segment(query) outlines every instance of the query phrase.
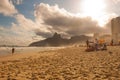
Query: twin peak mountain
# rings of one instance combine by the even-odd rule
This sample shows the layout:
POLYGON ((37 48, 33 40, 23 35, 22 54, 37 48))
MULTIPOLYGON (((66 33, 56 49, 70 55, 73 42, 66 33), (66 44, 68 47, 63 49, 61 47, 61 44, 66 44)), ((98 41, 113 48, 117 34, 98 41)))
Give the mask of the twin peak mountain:
POLYGON ((89 39, 92 38, 84 35, 76 36, 71 37, 70 39, 62 38, 60 34, 56 33, 54 33, 54 35, 52 37, 44 39, 44 40, 39 41, 31 43, 29 46, 33 46, 44 47, 50 46, 54 47, 59 46, 66 46, 76 44, 80 44, 78 43, 84 42, 89 39))

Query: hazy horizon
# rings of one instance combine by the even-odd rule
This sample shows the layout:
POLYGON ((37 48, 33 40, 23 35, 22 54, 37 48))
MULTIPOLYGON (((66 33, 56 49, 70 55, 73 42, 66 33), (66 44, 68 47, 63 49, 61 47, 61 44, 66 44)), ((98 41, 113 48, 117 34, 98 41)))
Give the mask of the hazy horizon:
POLYGON ((120 0, 75 0, 77 1, 69 0, 64 0, 66 1, 58 0, 34 0, 30 1, 26 0, 1 0, 0 7, 0 45, 5 45, 9 44, 18 45, 27 45, 31 43, 32 42, 44 39, 44 38, 51 37, 56 31, 65 37, 76 35, 86 34, 99 33, 107 33, 105 34, 111 33, 110 22, 111 19, 120 15, 118 7, 120 7, 120 0))

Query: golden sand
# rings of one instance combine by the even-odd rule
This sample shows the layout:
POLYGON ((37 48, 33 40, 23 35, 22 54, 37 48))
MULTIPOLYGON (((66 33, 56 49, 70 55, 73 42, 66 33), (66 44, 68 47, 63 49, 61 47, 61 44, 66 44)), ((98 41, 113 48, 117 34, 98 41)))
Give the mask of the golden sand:
POLYGON ((58 50, 50 51, 45 51, 27 54, 18 54, 10 55, 3 57, 0 58, 0 80, 120 80, 120 47, 108 47, 108 50, 106 51, 99 51, 89 52, 85 52, 85 47, 71 47, 67 48, 58 50))

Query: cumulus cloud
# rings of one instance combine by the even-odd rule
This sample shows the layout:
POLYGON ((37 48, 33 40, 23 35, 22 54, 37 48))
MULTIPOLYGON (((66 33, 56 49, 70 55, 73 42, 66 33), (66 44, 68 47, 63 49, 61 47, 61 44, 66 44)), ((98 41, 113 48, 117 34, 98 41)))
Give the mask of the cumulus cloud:
MULTIPOLYGON (((46 26, 46 25, 42 25, 42 23, 40 21, 34 21, 25 17, 24 15, 21 14, 18 14, 15 16, 15 19, 16 19, 17 23, 12 23, 12 26, 11 28, 13 31, 16 31, 16 33, 22 34, 22 33, 31 32, 32 31, 32 32, 37 32, 38 31, 38 32, 41 32, 42 34, 50 33, 49 29, 51 28, 49 26, 46 26)), ((45 37, 44 35, 40 35, 42 36, 45 37)), ((39 33, 39 34, 41 34, 39 33)), ((36 33, 37 34, 37 33, 36 33)), ((46 37, 47 37, 47 36, 46 37)))
POLYGON ((18 12, 15 7, 10 0, 1 0, 0 5, 0 13, 6 16, 10 16, 18 12))
MULTIPOLYGON (((49 6, 48 4, 44 4, 42 3, 38 5, 37 5, 35 9, 35 16, 37 20, 41 20, 43 23, 43 24, 47 25, 52 27, 51 28, 50 31, 54 31, 64 33, 70 35, 68 36, 73 35, 75 35, 86 34, 100 32, 105 32, 105 28, 98 27, 100 26, 98 24, 97 21, 92 20, 92 18, 88 17, 81 18, 80 16, 76 16, 76 14, 71 14, 73 13, 68 12, 64 9, 62 8, 61 10, 57 5, 53 6, 49 6)), ((39 32, 36 32, 38 36, 40 34, 38 33, 42 33, 38 31, 39 32)))
POLYGON ((48 33, 52 34, 51 33, 48 29, 49 27, 50 29, 50 27, 43 25, 37 21, 32 21, 32 20, 27 18, 23 15, 22 14, 18 14, 13 17, 17 20, 16 21, 15 23, 11 23, 13 24, 8 28, 3 27, 5 26, 0 26, 0 38, 1 36, 0 41, 1 43, 0 44, 9 44, 7 43, 14 45, 12 44, 17 45, 27 45, 34 41, 40 40, 46 37, 50 36, 52 35, 48 35, 48 33), (41 36, 37 36, 35 32, 38 32, 36 31, 41 32, 42 35, 41 36))
MULTIPOLYGON (((5 28, 4 26, 0 26, 0 45, 24 45, 24 46, 29 44, 34 41, 37 41, 32 39, 32 38, 34 35, 32 31, 25 30, 25 29, 19 26, 18 27, 15 23, 13 24, 12 24, 11 28, 5 28)), ((39 36, 37 40, 39 39, 40 40, 39 36)))
POLYGON ((120 0, 111 0, 115 3, 116 3, 120 2, 120 0))
MULTIPOLYGON (((59 8, 59 5, 51 6, 47 4, 41 3, 40 4, 35 6, 35 10, 34 13, 35 19, 34 21, 25 17, 25 16, 19 13, 17 13, 14 17, 16 20, 16 22, 11 24, 13 25, 9 28, 11 29, 4 29, 4 27, 0 27, 0 36, 2 33, 6 41, 7 40, 8 40, 12 42, 14 40, 17 42, 15 43, 24 44, 28 44, 34 41, 34 36, 37 36, 37 40, 39 40, 45 38, 50 37, 56 32, 60 33, 64 36, 69 37, 74 35, 89 34, 98 32, 102 33, 106 32, 104 33, 110 32, 110 27, 105 27, 103 28, 99 26, 97 21, 94 20, 90 17, 82 17, 79 15, 74 14, 67 11, 63 8, 59 8), (13 35, 7 35, 10 34, 9 33, 13 35), (6 38, 10 37, 9 38, 9 39, 6 38), (6 34, 7 32, 8 34, 6 34), (9 40, 10 39, 12 40, 9 40), (20 43, 21 42, 23 43, 20 43)), ((109 26, 108 24, 105 26, 109 26)))
POLYGON ((11 0, 14 4, 19 5, 23 3, 23 0, 11 0))

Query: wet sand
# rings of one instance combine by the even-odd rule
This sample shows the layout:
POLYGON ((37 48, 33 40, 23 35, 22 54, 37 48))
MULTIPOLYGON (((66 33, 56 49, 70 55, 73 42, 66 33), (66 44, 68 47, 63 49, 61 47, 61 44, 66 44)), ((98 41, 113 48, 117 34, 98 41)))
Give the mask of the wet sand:
POLYGON ((43 51, 37 52, 32 52, 29 54, 17 54, 5 56, 0 58, 0 80, 120 80, 120 47, 108 47, 108 50, 106 51, 99 51, 89 52, 85 52, 85 47, 70 47, 68 48, 56 50, 43 51))

